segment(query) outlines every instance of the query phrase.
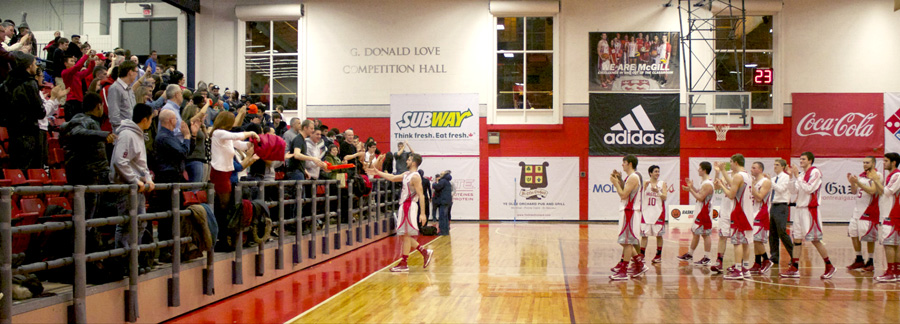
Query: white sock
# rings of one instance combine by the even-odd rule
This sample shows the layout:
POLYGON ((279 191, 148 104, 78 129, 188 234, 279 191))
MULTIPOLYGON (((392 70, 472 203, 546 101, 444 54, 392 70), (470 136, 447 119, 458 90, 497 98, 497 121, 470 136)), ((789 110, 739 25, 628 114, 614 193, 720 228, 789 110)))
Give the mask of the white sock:
POLYGON ((743 263, 743 267, 745 268, 749 268, 750 266, 749 261, 744 261, 743 263))
POLYGON ((861 257, 863 256, 863 252, 861 251, 856 251, 856 255, 861 257))

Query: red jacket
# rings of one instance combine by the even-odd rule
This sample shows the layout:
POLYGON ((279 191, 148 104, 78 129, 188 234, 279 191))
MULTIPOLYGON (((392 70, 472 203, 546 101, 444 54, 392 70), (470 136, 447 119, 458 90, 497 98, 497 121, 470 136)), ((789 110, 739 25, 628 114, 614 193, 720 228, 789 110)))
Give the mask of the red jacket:
POLYGON ((112 126, 109 120, 107 98, 107 94, 110 86, 116 82, 110 77, 109 77, 101 81, 99 86, 100 90, 101 101, 103 105, 103 115, 101 119, 101 130, 113 132, 112 126))
POLYGON ((84 66, 85 60, 88 60, 89 55, 84 55, 73 67, 66 69, 62 72, 62 78, 65 84, 70 90, 66 99, 69 100, 83 101, 84 91, 82 82, 88 75, 92 75, 93 70, 95 66, 95 61, 91 60, 86 70, 81 71, 80 69, 84 66))

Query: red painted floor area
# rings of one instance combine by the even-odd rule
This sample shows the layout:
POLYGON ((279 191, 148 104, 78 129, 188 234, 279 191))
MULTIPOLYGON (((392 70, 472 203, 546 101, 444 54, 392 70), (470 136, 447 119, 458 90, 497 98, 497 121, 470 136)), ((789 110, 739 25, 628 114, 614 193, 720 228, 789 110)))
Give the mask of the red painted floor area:
MULTIPOLYGON (((283 323, 302 313, 386 266, 399 259, 399 240, 395 235, 370 244, 323 263, 278 279, 248 291, 186 314, 164 323, 283 323)), ((437 238, 421 236, 418 241, 423 244, 437 238)))

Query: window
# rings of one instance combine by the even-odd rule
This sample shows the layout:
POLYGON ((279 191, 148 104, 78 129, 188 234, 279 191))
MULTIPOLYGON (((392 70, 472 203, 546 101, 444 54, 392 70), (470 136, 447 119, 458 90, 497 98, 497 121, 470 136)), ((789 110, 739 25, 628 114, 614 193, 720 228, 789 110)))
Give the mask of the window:
POLYGON ((716 70, 717 89, 724 91, 737 91, 743 85, 743 91, 751 92, 751 109, 771 109, 773 105, 773 86, 769 84, 754 84, 755 68, 773 68, 774 57, 773 34, 773 16, 746 16, 745 29, 741 24, 739 17, 732 19, 722 19, 716 20, 717 27, 716 36, 716 70), (735 53, 734 48, 745 48, 746 55, 742 55, 740 51, 735 53), (742 43, 746 41, 746 47, 742 43))
POLYGON ((300 67, 299 52, 299 21, 246 21, 244 54, 245 80, 245 85, 243 94, 247 95, 251 102, 262 102, 268 107, 283 106, 285 110, 298 110, 300 82, 299 73, 300 67))
POLYGON ((555 51, 558 46, 555 34, 554 17, 496 17, 496 50, 494 54, 496 62, 496 77, 493 109, 489 116, 489 123, 502 124, 557 124, 561 122, 560 109, 554 109, 558 104, 558 98, 553 97, 557 90, 557 59, 555 51))

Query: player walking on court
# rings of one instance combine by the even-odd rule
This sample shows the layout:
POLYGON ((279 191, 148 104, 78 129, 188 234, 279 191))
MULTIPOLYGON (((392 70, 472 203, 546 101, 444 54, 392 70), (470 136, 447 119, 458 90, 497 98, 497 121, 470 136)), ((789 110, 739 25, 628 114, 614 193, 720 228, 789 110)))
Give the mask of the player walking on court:
POLYGON ((784 278, 799 278, 799 257, 802 251, 802 241, 811 241, 825 262, 825 271, 819 278, 824 279, 829 279, 833 276, 835 269, 828 256, 827 249, 821 241, 823 239, 822 222, 818 214, 818 209, 820 197, 819 192, 821 188, 822 180, 822 172, 812 165, 815 158, 813 154, 807 151, 802 153, 800 159, 800 167, 803 171, 802 174, 796 166, 791 167, 791 183, 797 193, 796 208, 796 217, 793 217, 792 233, 794 240, 794 250, 791 267, 780 276, 784 278))
MULTIPOLYGON (((717 228, 719 232, 719 240, 717 250, 717 255, 716 264, 709 269, 714 273, 718 274, 722 273, 724 268, 723 261, 723 256, 726 251, 728 242, 732 235, 731 220, 731 213, 734 208, 733 203, 733 199, 723 199, 717 222, 717 228)), ((732 174, 728 174, 723 163, 715 162, 714 165, 715 169, 714 180, 717 190, 720 186, 730 186, 732 174)))
POLYGON ((734 246, 734 263, 725 276, 725 280, 741 280, 750 278, 749 266, 749 259, 750 253, 749 244, 752 239, 752 221, 751 217, 753 208, 751 191, 748 187, 753 184, 749 174, 743 169, 745 160, 742 154, 736 154, 731 157, 731 164, 732 174, 730 187, 721 180, 716 181, 717 188, 722 189, 727 199, 733 201, 733 208, 730 214, 732 235, 731 242, 734 246))
POLYGON ((755 261, 753 265, 750 269, 750 274, 768 274, 773 264, 769 259, 765 245, 769 239, 770 224, 768 203, 770 199, 772 184, 762 171, 766 170, 761 162, 754 162, 751 168, 751 175, 753 179, 753 185, 750 187, 753 199, 752 208, 753 230, 753 237, 755 256, 755 261))
POLYGON ((694 264, 704 266, 709 264, 710 260, 708 257, 711 249, 711 242, 709 236, 712 230, 712 226, 710 212, 710 204, 713 197, 714 187, 713 182, 709 177, 712 167, 708 161, 702 161, 698 170, 701 177, 701 182, 699 190, 693 186, 693 182, 688 178, 684 180, 686 184, 682 189, 689 192, 697 200, 697 204, 694 210, 698 212, 691 230, 692 234, 692 238, 688 252, 678 257, 679 260, 689 262, 693 260, 692 254, 698 245, 701 235, 704 242, 704 257, 694 264))
POLYGON ((884 163, 887 184, 883 186, 881 181, 875 181, 878 190, 881 194, 882 206, 884 207, 880 210, 881 218, 881 223, 880 238, 885 251, 885 256, 887 268, 884 274, 874 279, 879 282, 895 282, 900 281, 900 250, 897 245, 900 245, 900 208, 898 204, 900 197, 900 171, 898 171, 898 165, 900 165, 900 154, 892 153, 885 154, 884 163))
POLYGON ((622 200, 620 206, 620 215, 622 219, 619 224, 620 229, 617 242, 623 247, 622 259, 614 269, 614 274, 610 276, 610 280, 628 280, 628 259, 632 261, 632 277, 639 277, 648 270, 641 259, 636 255, 632 256, 634 250, 634 246, 639 244, 637 227, 641 218, 640 212, 641 204, 642 182, 639 174, 634 172, 639 160, 633 155, 628 155, 623 158, 622 168, 626 176, 623 181, 619 172, 615 169, 610 176, 610 180, 622 200))
POLYGON ((851 239, 853 247, 856 253, 856 259, 847 269, 852 270, 874 271, 874 262, 875 242, 878 238, 877 225, 880 221, 879 200, 878 190, 875 182, 880 182, 882 175, 875 169, 876 161, 874 157, 870 156, 863 159, 863 166, 864 170, 858 177, 848 172, 847 179, 851 186, 851 193, 857 195, 855 207, 848 228, 848 235, 851 239), (861 242, 867 242, 868 256, 868 261, 863 260, 861 242))
POLYGON ((641 216, 642 214, 640 255, 643 260, 648 242, 648 238, 652 236, 656 237, 657 247, 656 254, 651 263, 659 263, 662 261, 661 256, 663 245, 663 236, 666 231, 665 203, 667 196, 667 187, 664 181, 659 180, 660 174, 660 168, 656 165, 652 165, 648 170, 651 179, 644 183, 641 216))
POLYGON ((392 175, 378 170, 372 167, 366 170, 369 176, 378 176, 392 182, 402 182, 402 188, 400 200, 400 208, 397 215, 397 234, 401 240, 401 260, 398 265, 390 269, 391 272, 409 272, 407 261, 409 254, 414 250, 419 251, 423 258, 423 269, 427 267, 433 259, 433 250, 425 250, 413 237, 419 235, 418 222, 426 223, 426 217, 425 212, 426 208, 422 185, 422 180, 418 172, 418 168, 422 162, 422 158, 419 154, 411 153, 407 159, 408 171, 398 175, 392 175), (419 215, 418 221, 414 218, 419 215))

